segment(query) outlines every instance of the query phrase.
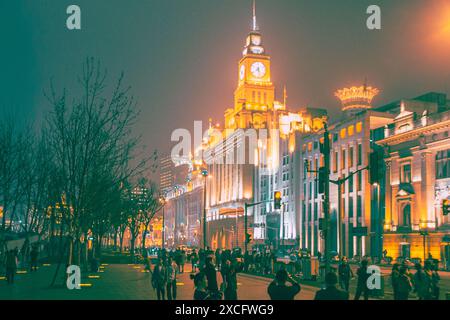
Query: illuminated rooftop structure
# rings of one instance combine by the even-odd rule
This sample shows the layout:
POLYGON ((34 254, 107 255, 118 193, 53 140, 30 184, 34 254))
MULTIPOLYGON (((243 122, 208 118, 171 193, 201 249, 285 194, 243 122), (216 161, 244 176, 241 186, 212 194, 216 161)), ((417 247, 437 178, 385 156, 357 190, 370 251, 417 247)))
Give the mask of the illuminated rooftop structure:
POLYGON ((372 105, 371 104, 375 96, 379 94, 380 90, 376 88, 364 85, 365 86, 346 88, 336 91, 335 96, 340 99, 343 106, 342 111, 344 111, 347 115, 351 116, 356 114, 364 110, 371 109, 372 105))

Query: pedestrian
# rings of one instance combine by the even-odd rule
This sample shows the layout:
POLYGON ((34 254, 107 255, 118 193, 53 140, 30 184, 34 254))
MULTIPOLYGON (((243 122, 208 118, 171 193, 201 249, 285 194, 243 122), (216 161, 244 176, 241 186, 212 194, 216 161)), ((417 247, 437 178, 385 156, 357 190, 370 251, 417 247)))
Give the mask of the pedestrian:
POLYGON ((289 275, 286 270, 282 269, 277 272, 274 282, 271 282, 268 288, 268 293, 272 301, 273 300, 294 300, 295 296, 301 291, 300 285, 291 277, 289 275), (286 282, 289 282, 291 284, 290 286, 286 285, 286 282))
POLYGON ((154 270, 152 274, 152 284, 155 289, 157 293, 157 299, 160 300, 165 300, 165 291, 167 283, 166 272, 164 264, 162 260, 160 258, 154 268, 154 270))
POLYGON ((177 285, 176 287, 177 279, 177 274, 178 272, 176 263, 171 259, 173 258, 168 258, 166 269, 167 289, 167 300, 176 300, 177 294, 177 285))
POLYGON ((205 263, 205 267, 203 271, 204 272, 207 279, 207 289, 209 292, 213 300, 221 300, 221 295, 219 289, 218 290, 217 273, 216 268, 213 262, 213 257, 210 255, 206 257, 205 263))
POLYGON ((206 275, 202 272, 200 272, 195 275, 191 275, 191 279, 192 277, 194 281, 195 290, 194 293, 194 300, 210 300, 210 296, 207 290, 207 280, 206 275))
POLYGON ((243 271, 244 266, 241 259, 237 257, 237 260, 232 262, 229 260, 226 261, 225 265, 222 266, 222 270, 224 289, 224 300, 233 301, 238 301, 237 290, 238 290, 237 283, 237 274, 243 271))
POLYGON ((349 291, 349 287, 350 279, 354 277, 353 272, 350 266, 346 257, 342 257, 341 262, 338 267, 339 280, 340 288, 348 292, 349 291))
POLYGON ((37 245, 33 245, 33 247, 30 253, 30 272, 37 271, 38 267, 38 257, 39 253, 37 245))
POLYGON ((16 251, 11 250, 7 252, 6 263, 6 274, 7 282, 8 284, 12 284, 14 283, 14 279, 17 269, 17 260, 16 251))
POLYGON ((435 300, 439 300, 440 296, 440 288, 439 286, 440 276, 438 272, 438 266, 437 264, 433 264, 432 266, 431 264, 431 273, 432 293, 432 299, 435 300))
POLYGON ((427 300, 431 299, 431 279, 430 275, 425 272, 424 271, 421 264, 417 263, 415 266, 416 270, 416 272, 413 277, 414 289, 415 292, 420 300, 427 300))
POLYGON ((315 296, 315 300, 349 300, 349 295, 348 291, 343 291, 336 288, 336 285, 338 281, 337 275, 333 272, 330 272, 326 274, 325 278, 325 282, 326 288, 318 291, 315 296))
POLYGON ((191 252, 190 258, 192 269, 192 273, 195 273, 197 269, 197 266, 199 258, 197 253, 195 249, 193 249, 192 254, 191 252))
POLYGON ((369 289, 367 285, 367 281, 369 277, 369 275, 367 271, 368 261, 369 260, 365 259, 361 261, 361 265, 359 269, 357 271, 357 287, 354 300, 359 300, 359 299, 363 293, 364 295, 364 300, 368 300, 369 296, 369 289))
POLYGON ((399 300, 397 295, 398 295, 399 280, 400 276, 399 264, 395 263, 392 268, 391 275, 391 283, 393 290, 394 301, 395 300, 399 300))
POLYGON ((180 273, 184 273, 184 268, 186 261, 186 252, 183 250, 181 250, 180 253, 180 273))
POLYGON ((222 254, 220 249, 218 247, 215 252, 215 263, 219 271, 221 268, 221 262, 222 262, 221 258, 222 254))
POLYGON ((410 276, 408 274, 408 268, 405 266, 401 266, 399 270, 399 273, 396 286, 397 286, 396 293, 394 290, 394 299, 397 300, 408 300, 409 294, 411 291, 413 287, 410 276))

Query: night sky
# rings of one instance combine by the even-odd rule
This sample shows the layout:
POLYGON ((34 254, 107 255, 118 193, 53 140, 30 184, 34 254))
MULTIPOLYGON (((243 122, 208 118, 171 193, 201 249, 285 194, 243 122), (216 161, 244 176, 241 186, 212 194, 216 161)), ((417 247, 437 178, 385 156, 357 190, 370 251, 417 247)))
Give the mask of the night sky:
MULTIPOLYGON (((43 95, 52 77, 59 88, 72 87, 86 57, 91 56, 100 59, 111 77, 115 77, 123 70, 142 111, 136 132, 143 135, 143 142, 148 149, 157 148, 164 152, 170 150, 170 134, 176 128, 192 129, 194 120, 207 120, 211 117, 217 122, 222 122, 224 109, 233 106, 233 94, 238 78, 237 64, 241 56, 245 38, 251 27, 251 0, 0 0, 0 7, 0 89, 0 111, 12 112, 18 119, 39 120, 49 106, 43 95), (82 31, 70 31, 66 29, 66 7, 71 4, 78 4, 82 11, 82 31)), ((333 116, 338 114, 340 105, 332 93, 337 89, 352 85, 362 85, 365 78, 383 91, 373 104, 380 105, 406 97, 414 97, 429 91, 450 92, 450 0, 307 0, 257 0, 258 21, 267 51, 272 57, 272 79, 278 88, 278 99, 282 99, 282 86, 288 86, 288 106, 294 110, 304 106, 327 108, 333 116), (366 27, 366 9, 372 3, 382 7, 382 31, 369 31, 366 27)))

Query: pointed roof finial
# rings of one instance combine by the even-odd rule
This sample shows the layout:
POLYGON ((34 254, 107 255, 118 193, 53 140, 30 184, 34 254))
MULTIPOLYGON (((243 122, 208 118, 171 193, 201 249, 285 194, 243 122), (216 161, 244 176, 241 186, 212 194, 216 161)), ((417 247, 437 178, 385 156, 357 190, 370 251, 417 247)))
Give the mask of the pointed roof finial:
POLYGON ((256 0, 253 0, 253 20, 252 31, 258 31, 257 21, 256 18, 256 0))

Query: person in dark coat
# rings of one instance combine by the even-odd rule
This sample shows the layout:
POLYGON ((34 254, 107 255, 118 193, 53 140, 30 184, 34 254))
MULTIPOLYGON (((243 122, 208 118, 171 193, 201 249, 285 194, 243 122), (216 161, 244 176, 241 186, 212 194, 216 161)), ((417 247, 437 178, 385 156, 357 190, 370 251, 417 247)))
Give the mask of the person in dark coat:
POLYGON ((207 256, 205 262, 205 267, 203 271, 207 279, 207 290, 210 292, 211 296, 219 295, 218 294, 219 292, 217 278, 217 273, 213 260, 212 256, 207 256))
POLYGON ((14 283, 14 279, 17 269, 17 256, 16 251, 12 250, 11 250, 7 253, 6 262, 6 274, 7 282, 8 284, 12 284, 14 283))
POLYGON ((340 264, 339 265, 338 269, 339 279, 339 283, 342 289, 348 292, 349 291, 349 287, 350 279, 354 276, 351 268, 346 257, 343 257, 340 264))
POLYGON ((336 285, 338 281, 337 275, 333 272, 330 272, 326 274, 325 279, 326 288, 318 291, 315 296, 315 300, 349 300, 349 294, 347 291, 343 291, 336 288, 336 285))
POLYGON ((238 290, 237 285, 237 274, 243 270, 244 266, 240 258, 238 260, 232 263, 230 260, 226 260, 225 265, 222 265, 222 269, 221 269, 223 277, 225 289, 224 292, 224 300, 238 301, 237 290, 238 290))
POLYGON ((167 274, 166 269, 162 260, 160 258, 154 268, 154 270, 152 276, 152 284, 157 293, 157 299, 160 300, 165 300, 165 293, 167 282, 167 274))
POLYGON ((408 300, 409 295, 413 288, 410 277, 408 274, 406 266, 403 266, 399 269, 399 273, 398 278, 396 281, 396 290, 394 293, 394 299, 397 300, 408 300))
POLYGON ((301 291, 300 285, 291 277, 289 275, 286 270, 282 269, 277 272, 277 273, 274 281, 269 285, 268 289, 268 293, 272 301, 273 300, 294 300, 295 296, 301 291), (291 284, 290 286, 286 285, 286 282, 289 282, 291 284))
POLYGON ((38 256, 39 254, 37 245, 34 245, 30 253, 30 272, 37 271, 38 261, 38 256))
POLYGON ((369 289, 367 285, 367 281, 369 277, 367 270, 368 265, 368 261, 366 260, 362 260, 361 262, 361 266, 357 271, 357 276, 358 278, 357 283, 357 287, 355 295, 355 300, 359 300, 359 299, 363 293, 364 295, 364 300, 368 300, 369 296, 369 289))
POLYGON ((399 268, 399 263, 398 265, 397 263, 393 265, 391 273, 391 283, 393 290, 394 301, 395 300, 399 300, 397 299, 399 282, 400 275, 399 268))

